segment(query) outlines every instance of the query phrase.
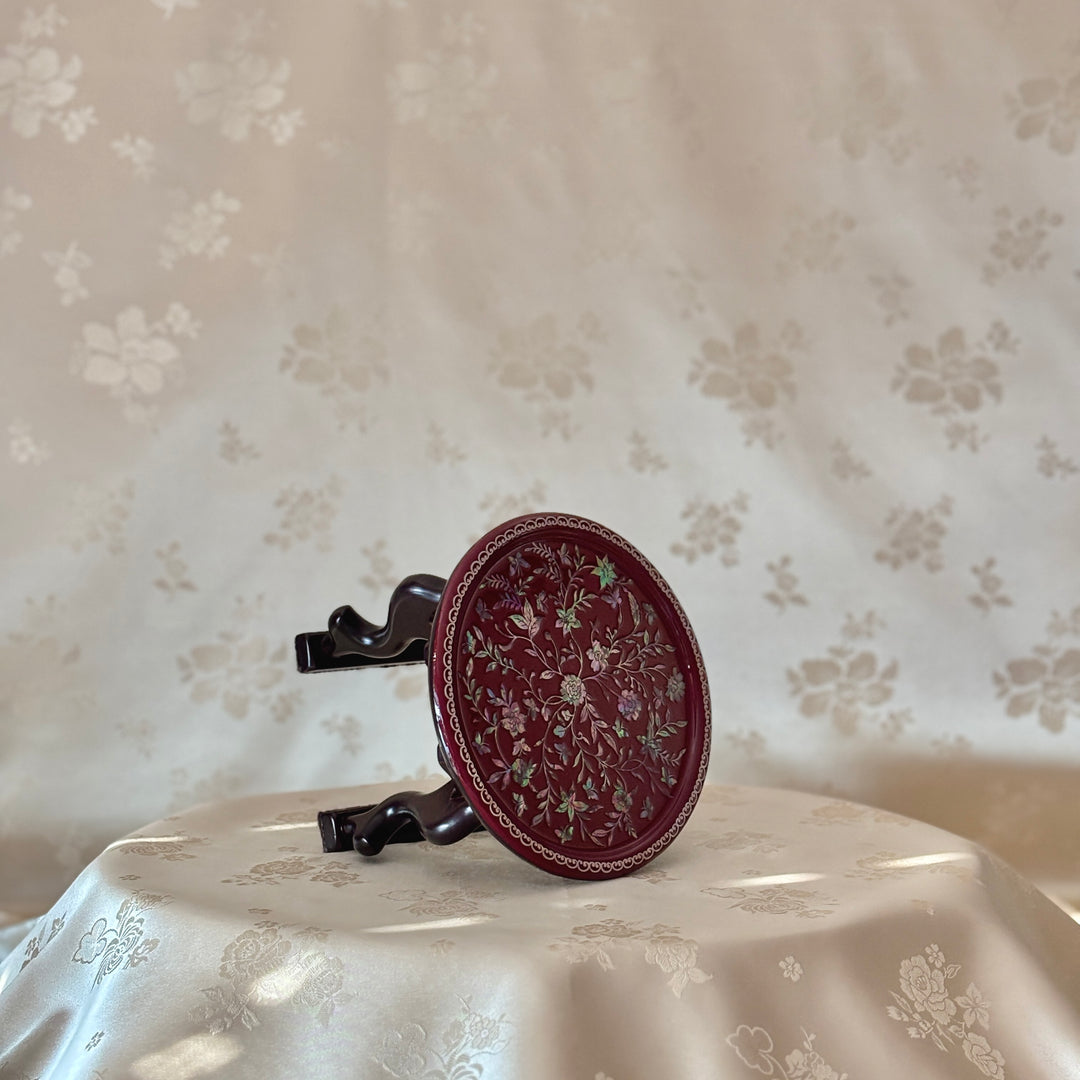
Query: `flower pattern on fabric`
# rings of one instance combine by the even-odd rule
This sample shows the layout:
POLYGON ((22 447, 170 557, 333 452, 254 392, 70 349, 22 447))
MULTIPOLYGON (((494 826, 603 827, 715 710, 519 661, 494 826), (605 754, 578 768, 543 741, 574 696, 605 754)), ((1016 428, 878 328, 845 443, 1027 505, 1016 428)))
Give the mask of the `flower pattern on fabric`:
POLYGON ((261 596, 252 605, 237 599, 233 614, 233 626, 218 633, 216 642, 194 646, 186 655, 177 658, 181 683, 190 683, 190 698, 197 704, 220 700, 225 712, 235 719, 245 719, 254 704, 269 709, 275 720, 282 723, 292 715, 300 696, 299 690, 281 690, 279 685, 284 677, 290 653, 286 643, 274 646, 266 636, 250 629, 248 624, 260 622, 264 616, 261 596))
POLYGON ((21 419, 15 419, 8 427, 8 447, 10 460, 17 465, 40 465, 51 458, 52 450, 48 443, 36 437, 30 425, 21 419))
POLYGON ((594 315, 585 315, 580 319, 576 339, 561 334, 555 314, 549 313, 538 317, 526 325, 501 331, 493 348, 490 369, 499 385, 509 390, 521 392, 524 400, 539 407, 542 433, 546 435, 555 431, 568 440, 575 431, 570 412, 563 404, 571 399, 578 389, 592 390, 594 382, 590 369, 591 359, 587 346, 604 338, 594 315))
POLYGON ((786 845, 771 834, 742 829, 729 831, 719 835, 709 835, 697 838, 695 844, 716 851, 747 851, 759 854, 774 854, 784 849, 786 845))
POLYGON ((240 200, 227 195, 219 189, 214 191, 208 198, 191 203, 185 191, 178 196, 185 204, 174 213, 164 229, 165 240, 159 247, 158 264, 165 269, 172 270, 179 260, 187 256, 203 256, 210 261, 223 258, 231 241, 224 229, 228 220, 227 215, 237 213, 241 208, 240 200))
POLYGON ((470 750, 490 789, 501 793, 505 811, 584 850, 604 849, 628 841, 649 828, 677 785, 687 748, 686 685, 669 633, 639 585, 607 556, 592 553, 575 543, 537 540, 519 546, 486 570, 462 619, 466 659, 458 693, 470 709, 470 750))
POLYGON ((773 449, 783 436, 775 427, 773 410, 785 400, 792 401, 797 397, 791 353, 805 350, 807 346, 802 329, 797 323, 787 322, 775 339, 767 338, 756 323, 746 323, 737 328, 730 343, 709 337, 702 343, 700 355, 694 358, 689 375, 690 385, 699 385, 703 396, 727 400, 729 409, 742 417, 742 429, 748 446, 760 441, 766 448, 773 449))
POLYGON ((792 696, 799 697, 799 713, 808 718, 828 716, 835 730, 846 735, 852 735, 862 726, 875 722, 887 730, 891 721, 877 710, 893 698, 899 665, 895 658, 884 664, 876 651, 855 645, 861 638, 874 636, 875 628, 864 634, 850 619, 841 631, 842 641, 826 650, 826 655, 801 661, 798 668, 789 668, 786 673, 792 696))
POLYGON ((493 1057, 505 1049, 510 1038, 511 1022, 504 1016, 484 1013, 472 1007, 470 998, 461 999, 461 1012, 442 1032, 437 1040, 417 1023, 408 1023, 387 1033, 374 1060, 387 1073, 398 1080, 480 1080, 484 1073, 484 1058, 493 1057))
POLYGON ((304 122, 303 109, 277 110, 284 100, 292 69, 291 62, 284 58, 274 62, 252 50, 263 31, 261 13, 252 18, 241 17, 237 19, 231 41, 221 52, 216 60, 193 61, 175 74, 180 105, 186 105, 188 120, 195 125, 215 122, 221 135, 232 142, 243 142, 249 139, 253 129, 263 130, 278 147, 289 143, 304 122))
POLYGON ((145 935, 146 911, 161 904, 171 902, 167 896, 138 892, 122 902, 113 921, 101 916, 81 938, 72 958, 72 962, 89 965, 98 964, 93 983, 96 987, 106 977, 122 966, 127 970, 145 962, 160 943, 158 938, 150 938, 145 935))
POLYGON ((959 1043, 965 1056, 982 1073, 993 1080, 1006 1080, 1005 1059, 976 1028, 988 1031, 990 1024, 990 1004, 974 983, 969 983, 964 994, 956 994, 948 984, 960 973, 961 964, 949 963, 939 945, 931 944, 924 951, 901 961, 899 971, 899 992, 890 992, 895 1004, 886 1006, 887 1015, 892 1019, 907 1024, 907 1033, 913 1039, 928 1039, 943 1052, 949 1052, 959 1043))
POLYGON ((44 122, 58 127, 68 142, 77 142, 97 120, 93 106, 66 108, 77 93, 76 83, 83 71, 83 62, 76 54, 63 61, 55 48, 42 42, 53 39, 68 21, 58 10, 55 4, 49 4, 39 13, 27 8, 19 27, 19 39, 7 45, 0 59, 0 117, 10 115, 11 129, 21 137, 29 139, 38 135, 44 122))
POLYGON ((909 345, 892 381, 891 388, 913 404, 927 406, 932 416, 940 418, 950 450, 962 445, 975 452, 989 438, 979 431, 977 424, 964 422, 962 418, 978 412, 988 399, 1001 404, 1003 389, 998 361, 990 358, 992 354, 1016 355, 1018 343, 1004 323, 994 324, 983 340, 969 346, 962 328, 954 326, 942 333, 933 348, 918 344, 909 345))
POLYGON ((814 1046, 816 1035, 803 1029, 803 1043, 794 1048, 781 1060, 771 1035, 765 1028, 742 1024, 726 1038, 727 1044, 748 1067, 769 1077, 775 1077, 779 1080, 847 1080, 848 1073, 839 1073, 827 1063, 814 1046))
POLYGON ((296 854, 286 854, 281 858, 256 864, 245 873, 222 879, 223 884, 242 885, 279 885, 283 883, 303 879, 311 882, 328 884, 336 889, 361 883, 365 880, 358 872, 355 865, 334 859, 328 860, 323 856, 308 856, 296 854))
POLYGON ((777 963, 784 978, 794 982, 798 982, 804 974, 804 970, 801 964, 796 960, 794 956, 789 955, 777 963))
POLYGON ((1060 452, 1057 442, 1044 434, 1038 441, 1036 448, 1039 453, 1037 461, 1037 470, 1040 475, 1048 479, 1066 479, 1080 473, 1080 467, 1074 459, 1060 452))
POLYGON ((279 363, 279 371, 290 374, 296 383, 314 389, 331 403, 340 431, 352 426, 361 431, 366 430, 370 419, 367 409, 367 396, 378 382, 387 382, 386 345, 376 323, 359 332, 348 311, 340 305, 332 305, 321 325, 303 323, 294 327, 291 341, 285 347, 279 363))
POLYGON ((945 565, 940 546, 948 531, 945 521, 953 513, 953 499, 945 494, 937 503, 924 509, 910 509, 902 503, 890 510, 883 527, 890 532, 886 545, 875 552, 875 560, 897 570, 909 564, 921 564, 929 573, 939 572, 945 565))
POLYGON ((182 376, 181 352, 176 343, 181 338, 196 339, 201 327, 182 304, 173 302, 161 319, 149 323, 143 309, 135 305, 128 306, 117 315, 112 326, 94 322, 83 324, 82 341, 73 346, 72 367, 89 384, 106 388, 110 395, 122 403, 125 417, 132 422, 150 422, 156 414, 156 407, 146 401, 160 394, 168 381, 178 381, 182 376))
POLYGON ((190 1009, 190 1018, 202 1025, 210 1034, 219 1034, 239 1024, 248 1030, 258 1026, 263 1018, 256 1010, 263 1006, 290 1005, 293 1010, 307 1013, 326 1028, 337 1009, 356 997, 344 990, 345 968, 341 959, 310 947, 309 941, 325 939, 326 932, 311 928, 295 932, 289 939, 281 925, 264 919, 240 934, 227 944, 221 956, 218 985, 200 989, 207 1002, 190 1009))
POLYGON ((726 567, 736 566, 739 562, 738 540, 743 527, 742 516, 749 512, 749 496, 741 491, 722 505, 697 498, 688 503, 681 513, 681 518, 689 523, 684 537, 670 546, 671 552, 692 564, 702 556, 719 551, 721 564, 726 567))
MULTIPOLYGON (((53 282, 60 291, 60 303, 66 307, 89 297, 89 292, 81 280, 81 273, 93 266, 93 261, 74 241, 62 252, 43 252, 43 258, 47 265, 54 270, 53 282)), ((0 250, 2 250, 2 241, 0 241, 0 250)))
POLYGON ((29 938, 25 944, 20 972, 39 956, 46 946, 51 943, 65 926, 67 913, 53 918, 46 936, 45 919, 42 919, 40 925, 41 929, 29 938))
POLYGON ((727 907, 754 914, 789 915, 804 919, 814 919, 826 917, 834 913, 838 900, 812 890, 783 885, 755 886, 751 885, 746 887, 707 887, 700 890, 705 894, 732 901, 727 907))
POLYGON ((1029 655, 1011 660, 1001 670, 993 672, 993 682, 999 699, 1005 699, 1005 711, 1008 716, 1017 718, 1036 713, 1040 726, 1053 733, 1061 733, 1069 716, 1080 718, 1080 605, 1066 617, 1054 612, 1047 628, 1046 640, 1034 647, 1029 655))
POLYGON ((679 927, 660 924, 645 926, 640 922, 629 922, 614 918, 609 918, 601 922, 572 927, 572 936, 561 938, 550 946, 554 951, 562 953, 571 964, 584 963, 595 960, 603 970, 615 970, 613 952, 629 950, 643 957, 646 963, 657 967, 670 977, 666 983, 676 997, 681 997, 688 985, 704 983, 714 977, 697 967, 698 943, 683 936, 679 927))
POLYGON ((126 839, 119 846, 119 850, 126 854, 158 858, 171 862, 191 860, 198 857, 186 848, 204 846, 210 842, 207 837, 183 837, 172 839, 133 836, 126 839))
POLYGON ((917 144, 917 135, 904 127, 906 91, 896 73, 890 70, 887 60, 864 46, 853 57, 846 83, 827 79, 815 92, 815 115, 810 134, 816 141, 836 139, 846 155, 854 161, 862 161, 875 146, 886 152, 893 163, 899 165, 909 157, 917 144))
POLYGON ((488 901, 498 901, 503 898, 498 893, 470 887, 443 890, 439 892, 418 889, 394 891, 380 894, 382 898, 399 905, 399 910, 426 918, 461 918, 496 919, 496 914, 481 910, 481 905, 488 901))
POLYGON ((476 41, 487 32, 471 13, 467 12, 458 17, 443 15, 439 46, 426 51, 422 59, 397 63, 387 78, 387 94, 395 120, 400 124, 422 124, 437 142, 448 143, 472 131, 498 135, 504 119, 492 107, 491 99, 498 77, 498 67, 479 58, 476 41))
POLYGON ((995 234, 982 269, 982 279, 986 284, 995 285, 1010 273, 1026 271, 1032 275, 1042 271, 1050 261, 1052 253, 1045 248, 1052 235, 1051 231, 1064 225, 1064 217, 1061 213, 1041 207, 1027 214, 1018 214, 1007 206, 1001 206, 994 212, 995 234))
POLYGON ((28 194, 17 191, 12 185, 5 185, 0 195, 0 259, 15 254, 22 244, 23 235, 17 225, 18 216, 32 208, 33 200, 28 194))
POLYGON ((1015 135, 1022 140, 1031 140, 1045 136, 1049 147, 1061 155, 1070 155, 1075 150, 1080 129, 1080 70, 1059 77, 1047 76, 1028 79, 1019 84, 1014 94, 1009 94, 1006 100, 1009 116, 1015 123, 1015 135))

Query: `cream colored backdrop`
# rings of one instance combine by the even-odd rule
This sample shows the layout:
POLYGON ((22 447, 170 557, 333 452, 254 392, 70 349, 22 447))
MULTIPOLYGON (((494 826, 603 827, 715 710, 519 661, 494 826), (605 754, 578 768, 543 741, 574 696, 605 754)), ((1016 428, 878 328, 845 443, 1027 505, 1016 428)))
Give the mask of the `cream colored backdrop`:
POLYGON ((40 912, 113 837, 193 802, 238 794, 394 779, 436 768, 423 672, 417 668, 299 678, 290 642, 345 601, 380 619, 393 584, 408 572, 446 573, 485 528, 530 508, 581 512, 622 532, 666 573, 697 626, 716 702, 713 778, 839 793, 933 821, 990 845, 1062 899, 1080 902, 1080 249, 1080 15, 1074 3, 1027 0, 640 0, 337 0, 218 5, 192 0, 0 5, 0 258, 3 583, 0 622, 0 904, 9 919, 40 912))

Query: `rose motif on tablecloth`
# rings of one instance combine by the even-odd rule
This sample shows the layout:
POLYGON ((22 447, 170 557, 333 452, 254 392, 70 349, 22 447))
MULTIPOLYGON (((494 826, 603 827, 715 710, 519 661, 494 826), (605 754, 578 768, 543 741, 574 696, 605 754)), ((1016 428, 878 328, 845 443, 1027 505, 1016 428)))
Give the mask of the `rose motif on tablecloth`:
POLYGON ((891 991, 894 1004, 886 1006, 886 1012, 891 1019, 906 1023, 908 1035, 914 1039, 928 1039, 946 1053, 959 1042, 966 1057, 986 1076, 994 1080, 1006 1080, 1005 1061, 1001 1052, 991 1046, 987 1038, 973 1030, 977 1026, 989 1031, 990 1021, 990 1004, 974 983, 969 983, 965 993, 954 997, 948 983, 959 974, 962 965, 948 962, 940 946, 933 942, 923 950, 925 955, 917 954, 901 961, 899 971, 899 993, 891 991))
POLYGON ((486 567, 461 613, 457 628, 462 651, 456 683, 462 733, 477 770, 510 819, 564 846, 600 851, 630 842, 651 828, 677 787, 687 749, 687 673, 682 670, 670 629, 638 579, 613 555, 603 554, 580 542, 536 539, 513 547, 486 567))
POLYGON ((945 986, 945 973, 938 967, 931 969, 923 956, 917 955, 901 962, 899 979, 901 990, 918 1009, 925 1009, 938 1023, 947 1024, 955 1013, 955 1005, 951 999, 945 986))
POLYGON ((273 971, 282 965, 293 947, 289 941, 280 937, 275 928, 245 931, 225 948, 218 971, 222 978, 234 983, 257 979, 273 971))

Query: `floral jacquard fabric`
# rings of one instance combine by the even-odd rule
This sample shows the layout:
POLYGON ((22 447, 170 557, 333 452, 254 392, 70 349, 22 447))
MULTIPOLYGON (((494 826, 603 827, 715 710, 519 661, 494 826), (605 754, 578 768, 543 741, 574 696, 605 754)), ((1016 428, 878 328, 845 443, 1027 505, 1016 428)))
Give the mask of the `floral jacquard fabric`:
POLYGON ((378 803, 396 784, 207 802, 142 828, 106 850, 0 965, 0 1076, 181 1077, 194 1067, 240 1080, 283 1080, 324 1074, 405 1080, 545 1080, 563 1076, 612 1079, 679 1074, 793 1080, 902 1080, 930 1074, 941 1080, 1061 1080, 1080 1032, 1067 1003, 1080 1000, 1080 939, 1074 922, 996 856, 931 826, 844 802, 774 789, 706 785, 688 828, 646 868, 614 880, 570 881, 544 874, 482 831, 454 845, 400 844, 372 859, 321 849, 315 815, 323 807, 378 803))
MULTIPOLYGON (((413 572, 446 576, 481 534, 520 513, 567 513, 602 522, 640 549, 673 587, 700 642, 714 705, 709 780, 806 790, 934 823, 997 851, 1072 911, 1080 911, 1080 544, 1080 388, 1075 369, 1080 261, 1080 18, 1073 4, 1043 0, 515 0, 352 0, 213 4, 206 0, 22 0, 0 6, 0 878, 0 930, 44 915, 97 854, 122 835, 191 805, 250 793, 425 779, 439 770, 423 665, 299 677, 291 640, 346 603, 379 626, 396 583, 413 572)), ((563 660, 559 609, 580 620, 584 609, 552 586, 547 610, 502 607, 483 628, 485 646, 543 647, 557 675, 530 689, 505 676, 506 705, 488 702, 481 770, 505 800, 505 816, 602 852, 656 821, 680 747, 677 673, 633 669, 649 621, 586 565, 576 584, 619 633, 563 660), (614 703, 600 758, 574 764, 595 698, 614 703), (642 785, 638 760, 656 754, 661 780, 642 785)), ((368 887, 278 848, 216 874, 238 895, 304 883, 338 896, 368 887)), ((731 1019, 768 1030, 779 1062, 809 1033, 829 1066, 855 1075, 817 1023, 771 1026, 750 1016, 731 1019)), ((153 865, 204 866, 197 832, 124 857, 131 875, 153 865)), ((807 810, 808 829, 838 839, 884 824, 866 812, 807 810)), ((816 927, 837 921, 747 911, 733 896, 698 895, 723 918, 816 927)), ((581 1075, 632 1076, 626 1062, 594 1061, 581 1075)), ((837 897, 831 881, 766 885, 837 897)), ((784 854, 744 846, 745 870, 784 854)), ((120 894, 91 917, 115 928, 120 894)), ((111 980, 152 970, 159 952, 111 980)), ((903 850, 885 838, 857 856, 903 850)), ((866 862, 900 881, 922 875, 866 862)))

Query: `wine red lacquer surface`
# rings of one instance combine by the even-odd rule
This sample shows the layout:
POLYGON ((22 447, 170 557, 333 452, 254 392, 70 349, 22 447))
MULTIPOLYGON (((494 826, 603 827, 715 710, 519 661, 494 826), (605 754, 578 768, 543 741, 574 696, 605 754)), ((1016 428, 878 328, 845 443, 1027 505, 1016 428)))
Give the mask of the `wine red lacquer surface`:
POLYGON ((710 722, 707 682, 699 650, 685 613, 656 569, 624 539, 594 522, 566 515, 530 515, 503 524, 476 543, 449 578, 432 632, 430 662, 433 707, 440 740, 464 793, 489 831, 530 862, 567 877, 602 878, 627 873, 658 855, 682 828, 698 796, 707 764, 710 722))

